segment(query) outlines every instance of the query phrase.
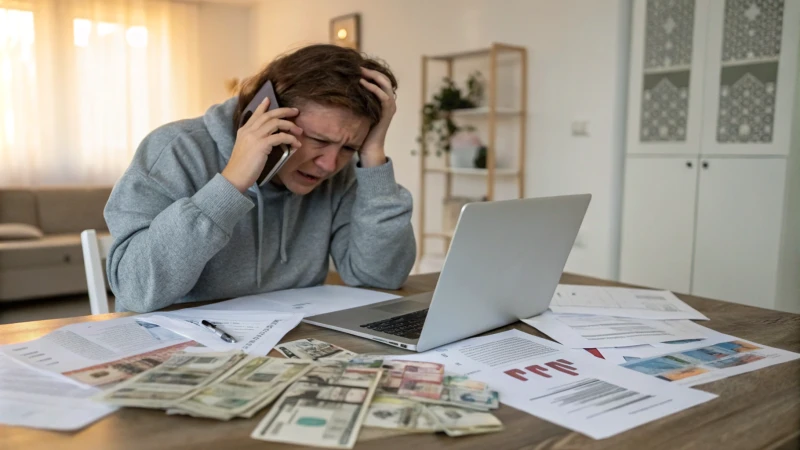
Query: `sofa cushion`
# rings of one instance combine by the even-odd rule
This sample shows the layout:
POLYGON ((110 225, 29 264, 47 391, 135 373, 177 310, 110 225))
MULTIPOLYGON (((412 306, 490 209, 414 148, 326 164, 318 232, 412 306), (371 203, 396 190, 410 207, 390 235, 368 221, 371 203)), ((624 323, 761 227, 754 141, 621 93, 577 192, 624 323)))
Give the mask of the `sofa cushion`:
POLYGON ((0 270, 24 268, 31 268, 39 266, 52 266, 70 264, 83 265, 83 259, 79 234, 67 234, 65 235, 49 235, 34 241, 12 241, 0 242, 0 270))
POLYGON ((39 228, 33 225, 17 223, 0 223, 0 242, 12 240, 28 240, 42 238, 43 234, 39 228))
POLYGON ((39 225, 45 234, 79 233, 85 229, 108 230, 102 214, 111 192, 111 187, 70 187, 68 188, 43 188, 36 191, 39 225))
POLYGON ((36 203, 36 196, 32 190, 26 189, 6 188, 8 189, 0 189, 0 223, 20 223, 38 226, 36 203))

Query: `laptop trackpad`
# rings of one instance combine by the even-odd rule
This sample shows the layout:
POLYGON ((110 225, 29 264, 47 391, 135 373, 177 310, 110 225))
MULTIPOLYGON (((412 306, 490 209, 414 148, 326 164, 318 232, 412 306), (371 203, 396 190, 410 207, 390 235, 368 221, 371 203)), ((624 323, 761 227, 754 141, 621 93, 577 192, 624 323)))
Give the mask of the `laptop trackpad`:
POLYGON ((400 314, 413 312, 424 308, 425 305, 421 304, 421 303, 409 300, 410 301, 402 301, 382 306, 377 307, 373 308, 375 309, 393 314, 400 314))

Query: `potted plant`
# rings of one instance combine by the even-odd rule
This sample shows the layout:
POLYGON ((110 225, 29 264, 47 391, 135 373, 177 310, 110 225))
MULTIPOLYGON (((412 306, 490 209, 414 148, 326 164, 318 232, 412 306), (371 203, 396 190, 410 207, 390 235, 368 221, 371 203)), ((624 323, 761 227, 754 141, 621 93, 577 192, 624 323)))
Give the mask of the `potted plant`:
MULTIPOLYGON (((451 151, 451 138, 460 131, 474 131, 474 126, 460 126, 452 119, 452 112, 461 109, 474 108, 482 102, 483 96, 483 79, 480 72, 476 71, 470 75, 467 81, 467 91, 465 95, 450 77, 444 77, 442 87, 433 97, 433 101, 425 104, 423 108, 423 118, 422 135, 417 138, 417 143, 422 143, 422 139, 427 139, 434 145, 436 157, 440 156, 451 151), (430 133, 435 133, 433 137, 429 137, 430 133)), ((416 154, 416 150, 412 150, 412 154, 416 154)))

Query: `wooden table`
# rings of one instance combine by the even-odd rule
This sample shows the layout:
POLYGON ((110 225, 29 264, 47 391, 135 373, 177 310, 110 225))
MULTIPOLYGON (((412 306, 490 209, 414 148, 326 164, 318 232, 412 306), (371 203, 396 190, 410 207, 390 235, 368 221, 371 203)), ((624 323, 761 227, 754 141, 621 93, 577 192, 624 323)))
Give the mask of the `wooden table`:
MULTIPOLYGON (((700 386, 699 389, 718 394, 716 399, 604 440, 595 440, 504 405, 494 412, 505 425, 504 432, 455 438, 439 435, 404 435, 363 427, 356 449, 416 449, 439 448, 478 449, 648 449, 736 449, 795 449, 800 448, 800 359, 790 362, 700 386)), ((0 426, 0 448, 6 449, 156 449, 295 449, 300 447, 253 440, 249 436, 267 410, 248 420, 236 419, 228 422, 166 415, 163 411, 125 408, 82 430, 70 433, 54 432, 15 427, 0 426)), ((800 315, 791 314, 684 295, 679 296, 712 320, 702 324, 718 331, 770 346, 800 353, 800 315)), ((285 340, 314 337, 360 353, 407 353, 390 346, 302 323, 286 336, 285 340)), ((126 313, 21 323, 0 326, 0 344, 8 344, 34 339, 67 324, 121 317, 126 313)), ((413 276, 398 294, 408 295, 432 290, 437 279, 436 274, 413 276)), ((619 284, 602 280, 565 274, 561 283, 605 285, 614 286, 619 284)), ((519 322, 492 332, 515 328, 543 337, 533 328, 519 322)), ((340 283, 334 275, 328 282, 340 283)))

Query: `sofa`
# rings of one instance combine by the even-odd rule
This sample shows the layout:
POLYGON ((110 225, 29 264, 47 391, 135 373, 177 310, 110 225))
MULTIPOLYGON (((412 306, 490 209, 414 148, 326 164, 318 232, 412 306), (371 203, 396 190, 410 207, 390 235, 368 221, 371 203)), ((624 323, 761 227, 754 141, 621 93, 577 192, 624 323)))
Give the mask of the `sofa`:
POLYGON ((109 235, 103 215, 103 210, 113 187, 103 187, 47 187, 25 188, 0 188, 0 228, 6 230, 16 228, 36 231, 27 237, 0 232, 0 302, 15 301, 56 296, 87 293, 87 286, 80 237, 80 233, 86 229, 96 229, 99 236, 109 235))

